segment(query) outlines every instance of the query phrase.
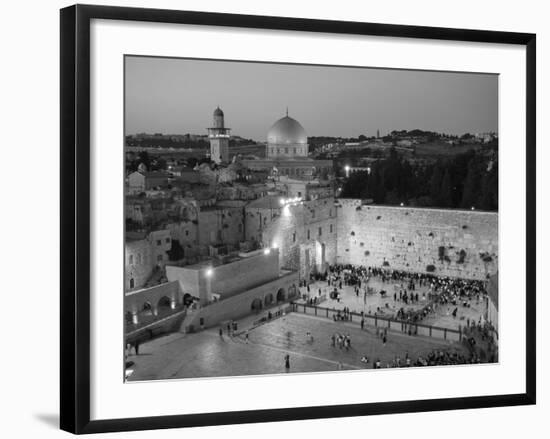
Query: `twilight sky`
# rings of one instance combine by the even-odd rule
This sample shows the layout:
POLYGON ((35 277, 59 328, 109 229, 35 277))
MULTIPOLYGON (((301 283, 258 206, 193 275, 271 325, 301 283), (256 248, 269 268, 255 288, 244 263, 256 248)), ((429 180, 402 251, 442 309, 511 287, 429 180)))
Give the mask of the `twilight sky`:
POLYGON ((494 75, 315 66, 142 57, 126 57, 126 134, 159 132, 167 134, 206 134, 206 128, 212 125, 212 113, 218 104, 225 113, 225 124, 232 129, 232 134, 264 142, 268 128, 289 109, 289 115, 301 123, 309 136, 332 136, 355 137, 360 134, 375 135, 378 128, 382 136, 392 130, 416 128, 453 134, 498 131, 498 77, 494 75))

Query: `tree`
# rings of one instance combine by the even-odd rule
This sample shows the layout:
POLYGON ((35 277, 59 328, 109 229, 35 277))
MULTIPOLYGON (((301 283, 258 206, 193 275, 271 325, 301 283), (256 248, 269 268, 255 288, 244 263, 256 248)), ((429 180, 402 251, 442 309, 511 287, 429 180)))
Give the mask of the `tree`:
POLYGON ((475 205, 476 200, 478 196, 479 191, 480 177, 478 167, 476 162, 473 157, 468 163, 468 169, 466 177, 464 184, 461 203, 460 202, 460 207, 465 208, 469 208, 475 205))
POLYGON ((406 160, 392 148, 386 158, 380 159, 371 164, 371 172, 355 172, 346 179, 342 193, 344 198, 372 198, 375 203, 396 204, 407 201, 411 205, 431 207, 468 208, 473 206, 485 210, 498 210, 498 164, 495 153, 490 155, 485 151, 470 150, 464 153, 455 155, 446 159, 440 159, 433 165, 406 160))
POLYGON ((429 185, 430 189, 430 196, 435 203, 437 203, 439 199, 442 180, 443 178, 443 173, 442 166, 440 160, 434 165, 432 176, 431 176, 429 185))
POLYGON ((480 209, 487 210, 498 210, 498 165, 493 165, 492 169, 483 174, 481 181, 481 191, 478 198, 477 205, 480 209))
POLYGON ((438 205, 445 207, 453 207, 453 197, 451 177, 450 173, 448 169, 446 169, 442 182, 441 186, 441 190, 439 196, 439 201, 438 205))

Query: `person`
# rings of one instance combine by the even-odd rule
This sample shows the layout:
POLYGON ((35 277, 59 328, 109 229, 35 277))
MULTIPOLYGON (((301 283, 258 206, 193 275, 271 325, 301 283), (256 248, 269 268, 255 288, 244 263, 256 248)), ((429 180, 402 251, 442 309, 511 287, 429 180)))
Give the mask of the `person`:
POLYGON ((245 341, 247 345, 249 341, 249 336, 248 329, 245 334, 245 341))
POLYGON ((139 340, 136 340, 134 344, 134 348, 135 348, 136 355, 139 355, 139 340))
POLYGON ((361 330, 362 330, 364 329, 365 321, 363 317, 361 320, 361 330))
POLYGON ((385 346, 387 339, 386 335, 384 334, 382 339, 383 343, 384 347, 385 346))
POLYGON ((286 373, 287 372, 289 372, 290 366, 290 358, 289 354, 286 354, 284 358, 285 364, 286 373))
POLYGON ((219 334, 220 338, 224 339, 223 338, 223 331, 221 327, 219 329, 219 334))

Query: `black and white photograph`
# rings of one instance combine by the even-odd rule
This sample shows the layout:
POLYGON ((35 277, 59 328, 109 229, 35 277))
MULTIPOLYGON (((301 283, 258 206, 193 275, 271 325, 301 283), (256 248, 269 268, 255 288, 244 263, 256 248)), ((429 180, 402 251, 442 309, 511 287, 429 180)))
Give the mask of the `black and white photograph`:
POLYGON ((444 5, 434 0, 339 1, 163 0, 92 0, 83 4, 32 0, 4 4, 2 94, 4 130, 2 180, 3 279, 2 350, 2 437, 52 439, 76 435, 170 439, 262 439, 327 438, 516 439, 529 432, 537 439, 548 429, 550 382, 545 376, 549 357, 550 319, 545 318, 548 302, 550 158, 549 112, 550 30, 544 1, 465 0, 444 5))
POLYGON ((124 356, 124 380, 128 382, 283 374, 339 373, 352 370, 375 374, 382 370, 414 367, 480 368, 499 361, 499 75, 494 73, 417 70, 128 55, 124 55, 124 206, 124 283, 119 294, 124 296, 124 356))

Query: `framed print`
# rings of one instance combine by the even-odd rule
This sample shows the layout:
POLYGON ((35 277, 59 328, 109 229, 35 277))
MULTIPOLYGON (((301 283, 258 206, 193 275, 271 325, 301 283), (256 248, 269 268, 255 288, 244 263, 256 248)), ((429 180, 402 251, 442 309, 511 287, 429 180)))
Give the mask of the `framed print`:
POLYGON ((73 434, 535 404, 535 38, 533 34, 195 12, 76 5, 61 10, 61 427, 73 434))

